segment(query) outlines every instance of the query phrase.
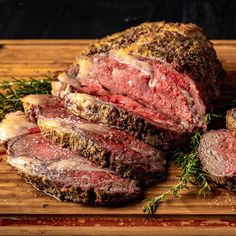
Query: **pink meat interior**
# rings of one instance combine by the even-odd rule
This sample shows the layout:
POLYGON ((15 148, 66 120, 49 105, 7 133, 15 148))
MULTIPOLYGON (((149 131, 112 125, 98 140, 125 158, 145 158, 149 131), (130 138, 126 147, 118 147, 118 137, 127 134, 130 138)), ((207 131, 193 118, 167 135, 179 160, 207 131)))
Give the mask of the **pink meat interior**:
POLYGON ((10 153, 11 156, 19 156, 23 155, 33 157, 35 157, 41 160, 50 160, 61 159, 65 159, 78 155, 76 152, 71 151, 60 146, 52 143, 46 139, 42 137, 41 133, 37 133, 33 134, 25 135, 19 138, 14 144, 14 149, 10 150, 14 153, 10 153), (22 154, 21 152, 22 149, 22 154))
POLYGON ((202 97, 204 94, 200 95, 196 84, 190 76, 186 74, 177 72, 174 68, 167 64, 148 59, 143 60, 151 66, 152 70, 149 74, 130 64, 123 63, 115 59, 111 55, 101 56, 96 64, 96 73, 93 73, 89 79, 80 79, 84 91, 93 94, 101 95, 101 90, 103 90, 102 94, 111 94, 106 99, 116 103, 123 107, 147 118, 155 123, 162 118, 163 122, 168 128, 174 124, 178 127, 177 129, 187 130, 191 131, 197 127, 204 127, 203 117, 205 113, 205 108, 202 97), (126 99, 116 95, 121 95, 130 99, 126 99), (146 115, 146 110, 148 111, 146 115))
POLYGON ((225 164, 225 169, 222 171, 226 174, 230 174, 231 173, 235 174, 236 172, 236 138, 228 132, 227 136, 221 138, 219 141, 218 145, 217 150, 219 154, 222 158, 222 160, 220 160, 219 167, 220 169, 224 162, 225 164))
POLYGON ((135 185, 136 181, 131 181, 127 178, 123 178, 115 172, 108 169, 102 169, 93 164, 89 161, 78 155, 79 154, 52 143, 48 140, 42 137, 40 133, 25 135, 15 139, 14 143, 10 146, 9 155, 13 158, 24 156, 31 157, 32 161, 24 164, 29 167, 34 174, 46 176, 57 181, 58 184, 63 183, 65 187, 74 185, 78 185, 85 189, 96 188, 97 190, 110 191, 116 191, 127 192, 126 188, 130 186, 134 187, 134 192, 140 190, 135 185), (70 162, 65 162, 67 160, 70 162))
POLYGON ((114 153, 124 153, 129 156, 133 156, 138 158, 142 158, 142 156, 148 156, 156 158, 156 150, 150 146, 141 141, 137 139, 131 135, 125 132, 112 127, 104 126, 106 125, 92 123, 73 115, 69 113, 63 108, 46 107, 41 110, 41 117, 38 119, 49 119, 56 120, 60 122, 62 127, 65 127, 71 130, 71 132, 76 132, 84 134, 86 137, 103 146, 114 153), (91 128, 87 129, 92 125, 91 128), (85 126, 85 128, 82 127, 85 126))

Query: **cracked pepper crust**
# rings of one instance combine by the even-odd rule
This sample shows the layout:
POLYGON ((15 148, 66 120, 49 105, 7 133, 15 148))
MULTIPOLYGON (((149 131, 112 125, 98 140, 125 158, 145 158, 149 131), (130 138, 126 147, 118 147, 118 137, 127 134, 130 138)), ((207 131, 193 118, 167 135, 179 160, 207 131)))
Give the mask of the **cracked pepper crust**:
MULTIPOLYGON (((132 135, 148 144, 153 146, 157 148, 163 148, 165 149, 172 148, 175 142, 176 144, 178 139, 183 139, 184 137, 180 136, 176 133, 172 133, 166 130, 162 130, 158 128, 153 125, 148 121, 141 117, 137 116, 133 113, 129 112, 110 103, 101 100, 90 95, 75 92, 73 87, 62 82, 54 81, 52 83, 52 94, 56 96, 66 100, 66 106, 69 111, 74 114, 92 122, 99 122, 110 125, 115 126, 123 130, 127 131, 132 135), (167 142, 171 140, 174 142, 167 142)), ((27 110, 25 108, 25 113, 27 110)))
POLYGON ((138 58, 150 58, 162 62, 166 62, 171 64, 173 68, 182 73, 187 73, 195 80, 207 85, 207 94, 209 94, 213 97, 219 95, 219 84, 225 76, 225 72, 222 68, 221 64, 217 58, 213 45, 205 36, 203 30, 194 24, 155 22, 152 23, 148 22, 140 25, 112 35, 96 40, 85 50, 81 54, 76 60, 74 65, 75 67, 79 65, 80 61, 86 58, 91 59, 94 57, 114 51, 118 51, 124 55, 129 55, 138 58))
MULTIPOLYGON (((40 117, 38 120, 38 125, 40 128, 42 135, 53 142, 59 144, 72 150, 77 151, 84 157, 95 163, 101 167, 107 167, 114 170, 119 173, 124 177, 140 180, 142 184, 149 186, 148 185, 162 181, 166 177, 166 173, 161 171, 159 173, 158 171, 153 174, 150 170, 151 169, 148 162, 140 162, 144 167, 142 170, 139 166, 139 161, 136 163, 131 163, 128 157, 123 152, 117 153, 113 153, 106 148, 102 145, 98 144, 89 138, 79 132, 73 132, 73 130, 68 128, 64 128, 62 124, 58 126, 52 124, 48 125, 46 121, 48 120, 40 117), (149 170, 147 172, 145 168, 149 170)), ((161 151, 157 151, 152 155, 157 155, 163 159, 163 161, 157 162, 165 168, 166 165, 164 159, 165 154, 161 151)))
MULTIPOLYGON (((64 186, 60 181, 56 180, 49 175, 42 174, 42 175, 36 173, 23 171, 15 166, 11 166, 18 171, 18 174, 22 176, 26 181, 28 183, 32 184, 36 188, 41 191, 52 196, 59 200, 64 201, 70 201, 80 203, 87 203, 97 205, 113 205, 127 203, 134 200, 136 198, 141 198, 141 193, 137 192, 134 196, 124 193, 120 193, 116 192, 116 193, 109 191, 102 191, 91 189, 93 188, 87 189, 83 189, 79 187, 74 187, 73 185, 69 186, 64 186)), ((9 160, 13 157, 8 156, 7 159, 8 163, 11 165, 9 160)))

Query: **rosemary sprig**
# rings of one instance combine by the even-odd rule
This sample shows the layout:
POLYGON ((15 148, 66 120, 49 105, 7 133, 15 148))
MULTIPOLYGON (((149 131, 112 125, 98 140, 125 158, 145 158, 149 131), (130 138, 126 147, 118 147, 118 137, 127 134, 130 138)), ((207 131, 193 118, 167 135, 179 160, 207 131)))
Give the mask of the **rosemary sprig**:
POLYGON ((13 79, 13 81, 3 81, 0 85, 0 120, 4 118, 4 117, 7 113, 23 109, 20 99, 21 98, 27 95, 32 94, 49 94, 51 91, 51 79, 49 75, 48 76, 41 80, 36 80, 33 78, 28 79, 30 80, 20 79, 13 79))
MULTIPOLYGON (((143 208, 144 213, 152 214, 157 210, 158 204, 166 200, 168 195, 172 195, 176 198, 181 196, 180 191, 184 189, 189 189, 189 184, 196 185, 199 187, 198 194, 202 196, 205 196, 207 192, 211 191, 211 189, 208 178, 208 174, 204 171, 200 162, 197 156, 197 151, 200 141, 201 136, 203 132, 197 131, 191 138, 189 148, 185 150, 178 148, 171 153, 171 156, 174 158, 176 166, 181 168, 182 172, 179 178, 179 183, 160 195, 155 197, 151 198, 149 204, 143 208)), ((206 124, 209 124, 213 117, 222 117, 214 114, 206 114, 205 119, 206 124)))

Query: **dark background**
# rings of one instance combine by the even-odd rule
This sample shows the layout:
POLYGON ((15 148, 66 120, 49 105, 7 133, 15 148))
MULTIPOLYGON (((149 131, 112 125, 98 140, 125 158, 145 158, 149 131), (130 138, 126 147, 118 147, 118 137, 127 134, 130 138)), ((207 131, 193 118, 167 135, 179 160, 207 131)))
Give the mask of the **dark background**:
POLYGON ((162 1, 144 0, 137 1, 133 0, 64 0, 0 0, 0 38, 9 39, 24 39, 47 38, 51 39, 58 38, 67 38, 71 39, 80 38, 99 38, 105 35, 122 30, 131 26, 139 24, 145 21, 159 21, 163 20, 177 22, 193 22, 202 27, 211 39, 236 39, 236 1, 232 0, 217 1, 197 0, 193 1, 181 0, 166 0, 162 1))

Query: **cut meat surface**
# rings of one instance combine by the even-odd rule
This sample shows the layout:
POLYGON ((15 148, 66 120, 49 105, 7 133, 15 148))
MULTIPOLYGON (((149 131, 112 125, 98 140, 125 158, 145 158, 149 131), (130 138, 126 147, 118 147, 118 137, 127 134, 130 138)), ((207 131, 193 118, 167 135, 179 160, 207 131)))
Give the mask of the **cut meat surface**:
MULTIPOLYGON (((183 140, 179 134, 173 131, 166 130, 165 124, 162 124, 164 117, 159 117, 159 121, 154 120, 159 123, 159 128, 156 127, 151 120, 146 119, 143 114, 148 114, 151 118, 153 115, 153 111, 144 107, 138 103, 133 101, 127 97, 116 95, 108 95, 94 96, 79 92, 77 87, 58 81, 54 81, 52 84, 52 94, 60 98, 64 99, 66 108, 72 113, 85 119, 93 122, 97 122, 115 126, 130 133, 132 135, 157 148, 163 149, 167 149, 171 148, 181 140, 183 140)), ((174 125, 169 124, 169 129, 171 126, 174 131, 174 125)))
POLYGON ((123 178, 115 172, 105 168, 101 169, 89 161, 78 155, 79 154, 52 143, 44 138, 39 132, 35 134, 27 134, 11 139, 8 144, 8 156, 7 160, 9 164, 15 168, 26 180, 37 188, 61 200, 95 204, 102 205, 108 205, 128 202, 136 199, 140 197, 140 189, 137 181, 126 178, 123 178))
MULTIPOLYGON (((164 152, 155 149, 127 133, 112 127, 101 124, 92 123, 82 119, 67 112, 65 108, 52 106, 48 105, 54 103, 52 101, 45 105, 38 102, 35 107, 31 102, 32 96, 24 98, 24 107, 26 108, 28 115, 31 111, 33 115, 38 119, 38 125, 43 135, 54 142, 79 152, 83 156, 103 167, 109 167, 123 175, 121 176, 138 179, 143 185, 148 185, 154 182, 158 182, 164 178, 166 174, 166 164, 164 152)), ((34 95, 34 99, 38 99, 40 101, 42 95, 34 95)), ((52 96, 48 96, 48 100, 59 100, 52 96)))
POLYGON ((229 189, 236 192, 236 138, 232 135, 230 131, 226 130, 213 130, 205 133, 201 139, 199 147, 199 157, 204 168, 209 174, 214 181, 220 184, 224 185, 229 189))
POLYGON ((127 111, 136 113, 148 121, 152 121, 154 125, 159 128, 164 128, 180 133, 190 133, 197 129, 202 129, 206 128, 204 117, 207 108, 211 101, 219 92, 219 84, 225 74, 217 57, 212 45, 205 36, 202 30, 195 25, 191 24, 186 24, 158 22, 154 23, 145 23, 141 25, 96 41, 89 46, 78 58, 70 69, 66 74, 57 76, 59 80, 66 83, 70 83, 78 88, 82 92, 92 95, 101 96, 105 95, 109 102, 120 104, 126 103, 124 107, 127 111), (137 108, 133 108, 133 104, 138 104, 137 108), (127 103, 128 100, 133 102, 127 103), (142 113, 140 109, 142 106, 142 113))
MULTIPOLYGON (((126 96, 138 102, 148 108, 158 112, 159 113, 168 116, 172 115, 173 122, 179 125, 180 130, 187 129, 194 129, 190 126, 192 121, 194 125, 198 124, 201 128, 204 124, 201 118, 205 113, 205 107, 193 80, 185 75, 180 74, 167 64, 159 63, 152 60, 146 60, 146 62, 152 69, 151 74, 144 71, 140 71, 140 68, 137 68, 132 65, 117 61, 114 57, 110 56, 103 58, 103 57, 99 59, 96 78, 95 82, 107 89, 112 94, 117 94, 126 96), (112 70, 112 74, 108 73, 112 70)), ((88 80, 84 79, 80 79, 82 86, 86 86, 88 80)))
POLYGON ((37 121, 37 117, 43 107, 60 108, 64 108, 64 102, 60 99, 51 99, 51 96, 43 94, 39 94, 41 95, 28 95, 27 98, 28 99, 24 98, 21 99, 24 109, 26 115, 28 120, 33 121, 37 121), (40 96, 40 100, 39 98, 40 96))
MULTIPOLYGON (((205 116, 206 112, 211 109, 212 102, 219 94, 219 87, 226 74, 217 58, 212 44, 206 37, 201 29, 193 24, 155 22, 142 24, 93 42, 78 57, 70 68, 66 71, 57 75, 57 80, 52 82, 52 95, 31 95, 22 99, 23 105, 26 115, 14 118, 8 117, 0 127, 0 142, 8 146, 8 162, 20 172, 25 179, 39 189, 59 199, 104 205, 123 203, 136 199, 140 196, 140 186, 148 186, 164 179, 166 175, 166 152, 177 145, 184 143, 191 134, 196 131, 205 131, 207 127, 205 116), (14 124, 13 132, 10 124, 14 124), (37 121, 37 126, 31 123, 37 121)), ((236 192, 236 154, 236 139, 235 110, 228 112, 227 121, 227 126, 230 131, 225 130, 213 131, 204 134, 200 142, 198 154, 204 168, 217 183, 222 184, 236 192)))

